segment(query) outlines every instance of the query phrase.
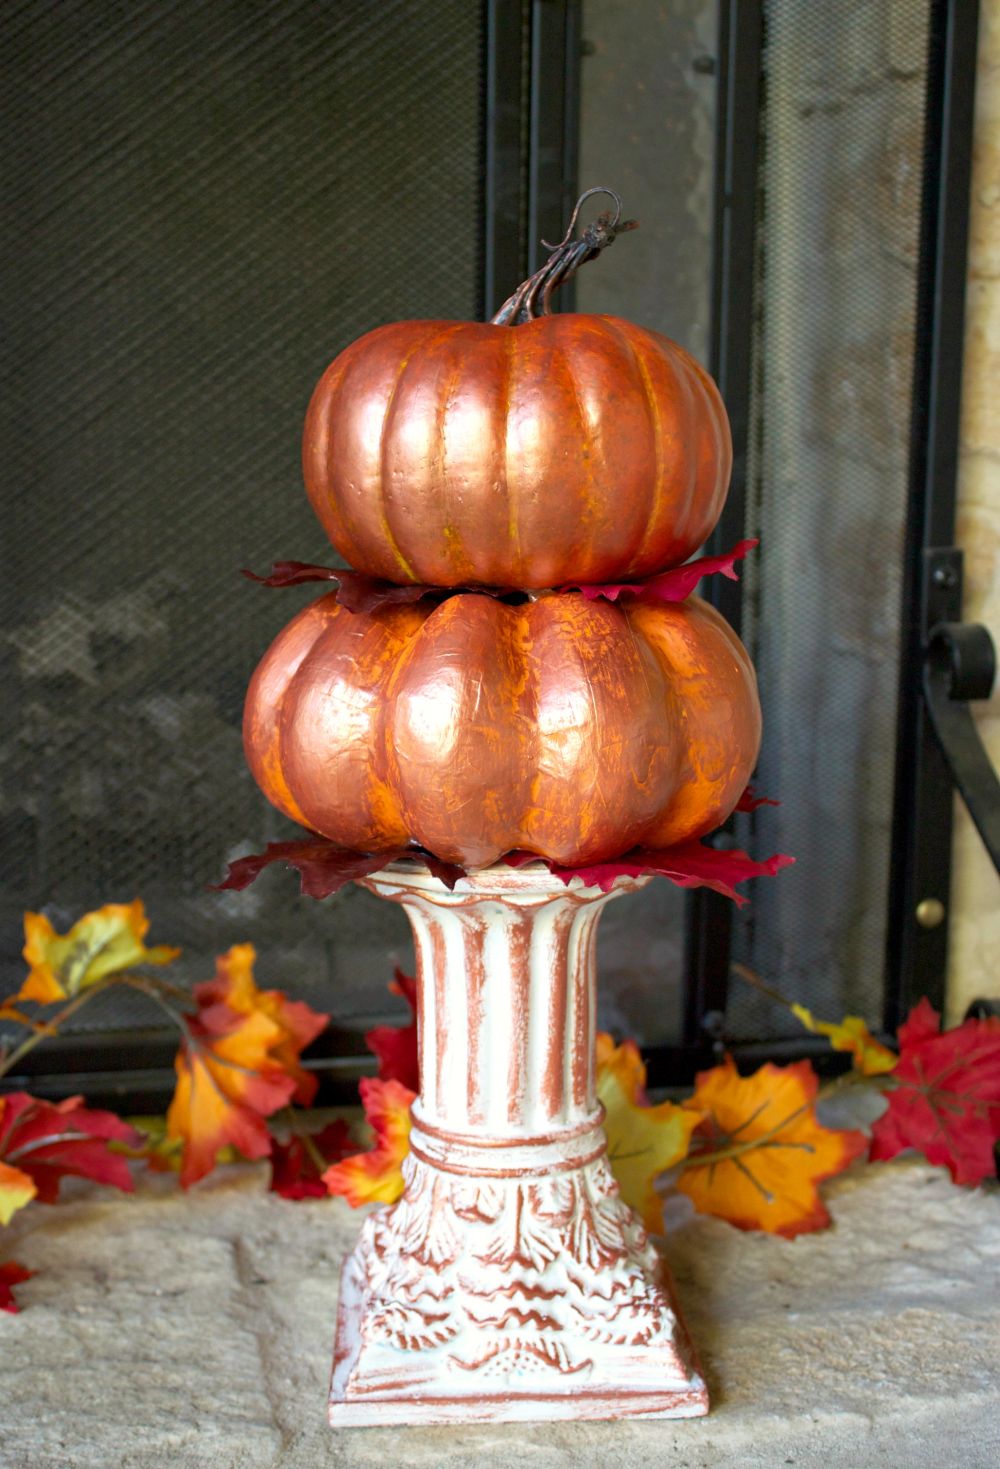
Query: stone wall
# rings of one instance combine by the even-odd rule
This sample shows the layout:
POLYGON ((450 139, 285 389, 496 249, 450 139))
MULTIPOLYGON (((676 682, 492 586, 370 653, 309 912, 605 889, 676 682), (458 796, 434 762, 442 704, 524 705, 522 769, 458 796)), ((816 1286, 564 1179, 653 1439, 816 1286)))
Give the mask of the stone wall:
MULTIPOLYGON (((985 622, 1000 643, 1000 297, 1000 0, 981 0, 976 103, 957 536, 965 552, 965 620, 985 622)), ((958 801, 949 970, 949 1010, 958 1019, 969 1001, 978 995, 1000 996, 1000 882, 963 806, 958 801)), ((996 765, 1000 765, 1000 688, 977 712, 981 731, 996 765)))

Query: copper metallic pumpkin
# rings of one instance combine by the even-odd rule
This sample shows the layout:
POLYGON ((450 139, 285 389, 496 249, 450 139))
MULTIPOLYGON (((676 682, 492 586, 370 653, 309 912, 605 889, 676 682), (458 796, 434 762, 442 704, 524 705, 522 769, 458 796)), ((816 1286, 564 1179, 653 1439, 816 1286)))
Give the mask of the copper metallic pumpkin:
POLYGON ((448 321, 408 321, 381 327, 353 343, 328 367, 311 400, 304 433, 304 477, 311 503, 336 549, 358 570, 396 582, 541 588, 577 580, 597 582, 639 578, 684 561, 710 534, 723 507, 732 454, 725 410, 712 380, 684 350, 664 336, 610 316, 563 314, 512 326, 448 321))
POLYGON ((515 605, 470 592, 438 602, 385 605, 369 613, 350 613, 330 593, 308 606, 281 632, 254 674, 247 697, 243 737, 252 772, 267 797, 291 818, 346 847, 374 852, 414 841, 447 861, 486 866, 511 849, 526 849, 571 865, 615 856, 636 845, 660 848, 710 831, 730 814, 753 767, 761 733, 754 671, 739 640, 721 617, 698 597, 676 604, 589 602, 578 593, 552 593, 515 605))

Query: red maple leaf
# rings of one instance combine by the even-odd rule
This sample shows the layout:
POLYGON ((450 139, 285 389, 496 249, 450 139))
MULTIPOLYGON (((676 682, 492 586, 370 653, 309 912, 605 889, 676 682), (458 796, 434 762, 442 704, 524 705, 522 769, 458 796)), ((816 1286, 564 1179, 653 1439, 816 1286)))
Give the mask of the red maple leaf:
POLYGON ((389 990, 403 997, 410 1008, 411 1018, 406 1026, 379 1025, 365 1033, 365 1042, 378 1059, 378 1077, 384 1081, 396 1080, 413 1092, 419 1092, 419 1074, 416 1014, 416 980, 397 967, 393 979, 389 984, 389 990))
POLYGON ((741 541, 726 554, 698 558, 681 566, 662 571, 637 582, 597 584, 582 584, 572 583, 559 587, 560 591, 577 590, 588 600, 604 599, 612 602, 628 596, 640 601, 677 603, 686 600, 703 577, 719 573, 734 581, 739 579, 734 563, 745 557, 750 550, 758 545, 758 539, 747 539, 741 541))
POLYGON ((870 1156, 873 1161, 889 1160, 908 1147, 918 1149, 932 1164, 946 1166, 957 1184, 976 1184, 994 1173, 993 1147, 1000 1138, 1000 1018, 972 1019, 942 1034, 939 1016, 925 996, 899 1029, 900 1059, 892 1075, 895 1084, 888 1092, 888 1110, 874 1123, 870 1156))
MULTIPOLYGON (((412 603, 427 597, 445 598, 471 592, 500 599, 517 592, 518 588, 493 586, 464 586, 443 588, 425 584, 396 584, 351 570, 295 561, 274 562, 270 574, 261 576, 247 569, 241 574, 258 584, 278 588, 313 582, 333 582, 336 600, 350 612, 369 612, 388 603, 412 603)), ((625 596, 645 601, 677 603, 685 600, 703 577, 719 573, 732 580, 739 580, 734 565, 759 543, 756 539, 745 539, 725 554, 702 557, 635 582, 598 584, 565 583, 558 591, 578 591, 589 600, 600 598, 614 602, 625 596)))
POLYGON ((328 1197, 328 1190, 321 1176, 329 1166, 355 1152, 357 1146, 345 1121, 337 1119, 318 1132, 311 1134, 292 1134, 285 1143, 274 1138, 271 1154, 270 1190, 290 1200, 328 1197))
POLYGON ((55 1203, 61 1179, 65 1176, 78 1176, 131 1192, 133 1184, 126 1157, 109 1151, 108 1144, 114 1140, 137 1148, 143 1139, 135 1129, 110 1112, 88 1109, 79 1095, 55 1104, 18 1091, 0 1098, 0 1161, 30 1178, 35 1186, 35 1198, 42 1203, 55 1203))
POLYGON ((619 876, 663 876, 678 886, 686 888, 706 887, 730 898, 740 907, 748 900, 736 891, 735 884, 758 876, 773 875, 796 859, 779 853, 759 863, 740 849, 713 848, 698 840, 689 840, 661 850, 636 848, 619 858, 577 867, 567 867, 550 860, 522 852, 511 854, 502 859, 512 866, 521 867, 532 861, 542 861, 553 874, 568 885, 576 876, 589 886, 597 886, 607 893, 619 876))
POLYGON ((15 1261, 0 1263, 0 1310, 10 1313, 17 1313, 21 1308, 14 1297, 13 1288, 31 1278, 36 1273, 15 1261))
MULTIPOLYGON (((618 876, 661 875, 682 888, 709 887, 741 905, 748 900, 735 891, 735 884, 758 876, 773 875, 796 859, 779 853, 759 863, 739 849, 714 848, 699 840, 689 840, 661 850, 636 848, 616 859, 575 867, 562 866, 553 860, 523 851, 510 852, 499 860, 515 868, 539 861, 567 885, 576 877, 607 892, 618 876)), ((303 840, 269 844, 264 853, 237 859, 229 865, 227 877, 215 888, 242 890, 251 884, 267 866, 280 861, 299 870, 302 894, 321 900, 352 881, 359 880, 403 858, 422 862, 452 890, 467 869, 441 860, 415 846, 374 854, 346 850, 315 834, 303 840)))

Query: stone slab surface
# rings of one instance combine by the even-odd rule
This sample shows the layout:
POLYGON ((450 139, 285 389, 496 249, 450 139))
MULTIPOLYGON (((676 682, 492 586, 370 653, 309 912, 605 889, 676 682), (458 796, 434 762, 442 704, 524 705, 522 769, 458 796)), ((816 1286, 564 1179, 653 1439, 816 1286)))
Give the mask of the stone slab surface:
POLYGON ((39 1272, 19 1292, 23 1313, 0 1318, 0 1466, 4 1469, 374 1469, 563 1469, 650 1469, 769 1469, 790 1464, 802 1469, 994 1469, 1000 1462, 1000 1195, 994 1190, 960 1191, 937 1169, 907 1164, 871 1168, 838 1181, 829 1191, 836 1228, 791 1242, 741 1233, 711 1219, 680 1220, 664 1246, 714 1395, 710 1417, 691 1421, 329 1431, 324 1421, 340 1262, 361 1222, 340 1199, 291 1204, 266 1193, 262 1168, 226 1170, 184 1198, 169 1178, 145 1178, 133 1198, 83 1186, 59 1207, 24 1210, 4 1233, 2 1251, 39 1272))

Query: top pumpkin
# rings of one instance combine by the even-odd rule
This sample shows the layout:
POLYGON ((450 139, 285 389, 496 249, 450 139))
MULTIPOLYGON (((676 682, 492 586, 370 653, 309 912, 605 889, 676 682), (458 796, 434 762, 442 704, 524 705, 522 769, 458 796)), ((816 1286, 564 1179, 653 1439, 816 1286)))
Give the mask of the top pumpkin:
POLYGON ((620 222, 620 203, 616 215, 603 214, 573 243, 576 210, 565 240, 488 323, 410 320, 377 328, 347 347, 326 370, 310 402, 304 432, 304 477, 311 503, 335 547, 356 569, 393 582, 543 588, 569 583, 638 579, 682 562, 707 538, 721 513, 731 469, 731 445, 725 409, 713 381, 686 351, 660 334, 608 315, 548 314, 551 291, 633 222, 620 222))

